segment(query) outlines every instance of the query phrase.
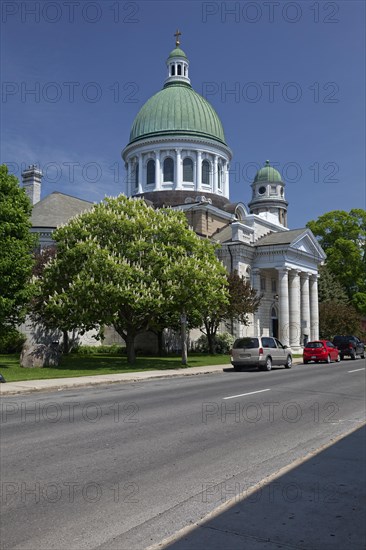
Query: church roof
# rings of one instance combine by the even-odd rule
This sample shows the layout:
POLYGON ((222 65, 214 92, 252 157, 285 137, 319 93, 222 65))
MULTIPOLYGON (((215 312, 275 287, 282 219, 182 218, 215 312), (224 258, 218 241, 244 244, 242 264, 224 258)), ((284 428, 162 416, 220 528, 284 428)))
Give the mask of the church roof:
POLYGON ((254 179, 254 183, 259 182, 282 182, 282 178, 280 174, 275 168, 271 167, 268 160, 267 159, 265 166, 258 171, 254 179))
POLYGON ((302 229, 297 229, 272 233, 257 240, 254 246, 282 245, 287 244, 291 244, 296 238, 305 233, 309 231, 305 228, 300 228, 302 229))
POLYGON ((187 57, 185 53, 181 48, 177 47, 176 48, 172 50, 168 58, 169 59, 176 57, 182 58, 186 58, 187 60, 187 57))
POLYGON ((179 46, 179 41, 177 40, 175 49, 171 51, 167 61, 169 76, 161 90, 154 95, 142 106, 135 119, 131 128, 129 144, 147 138, 165 136, 189 136, 218 141, 222 144, 226 145, 223 127, 215 110, 208 101, 193 89, 188 78, 188 70, 189 62, 187 56, 179 46))
POLYGON ((184 82, 175 82, 168 85, 149 99, 143 106, 134 120, 130 135, 130 143, 146 138, 160 136, 167 136, 175 134, 212 139, 226 145, 223 127, 217 113, 207 100, 193 90, 191 86, 184 82))
POLYGON ((72 196, 57 192, 53 192, 37 203, 33 206, 31 218, 32 226, 35 227, 48 227, 55 228, 68 222, 73 217, 83 212, 90 210, 95 204, 72 196))

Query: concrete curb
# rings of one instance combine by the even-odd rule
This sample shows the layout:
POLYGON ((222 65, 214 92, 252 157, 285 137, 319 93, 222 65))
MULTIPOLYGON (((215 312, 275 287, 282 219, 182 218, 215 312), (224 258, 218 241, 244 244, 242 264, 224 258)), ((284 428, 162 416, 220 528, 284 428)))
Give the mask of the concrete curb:
MULTIPOLYGON (((177 369, 137 372, 102 375, 86 376, 82 377, 36 380, 31 380, 15 382, 10 382, 0 385, 0 395, 3 396, 46 391, 60 391, 66 389, 72 389, 84 387, 90 387, 98 385, 107 385, 117 383, 139 382, 143 380, 176 377, 213 374, 221 373, 226 369, 232 369, 231 364, 221 364, 212 366, 192 367, 177 369)), ((303 361, 295 359, 293 365, 301 364, 303 361)))

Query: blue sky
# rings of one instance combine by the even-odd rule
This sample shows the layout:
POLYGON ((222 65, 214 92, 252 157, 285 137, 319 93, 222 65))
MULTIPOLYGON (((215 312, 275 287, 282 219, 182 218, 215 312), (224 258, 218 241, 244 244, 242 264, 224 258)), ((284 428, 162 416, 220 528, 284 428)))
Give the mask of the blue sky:
POLYGON ((2 81, 1 162, 6 162, 18 177, 25 166, 36 162, 44 171, 42 197, 55 190, 94 201, 123 192, 126 175, 120 153, 127 143, 134 118, 146 100, 161 89, 166 75, 165 61, 174 44, 174 33, 177 27, 182 31, 181 44, 190 61, 190 76, 193 87, 211 102, 221 118, 227 142, 234 154, 231 169, 230 199, 247 203, 250 199, 250 185, 256 170, 268 159, 280 170, 286 183, 286 197, 289 202, 289 227, 296 228, 330 210, 365 207, 365 5, 364 1, 246 1, 242 2, 156 1, 38 1, 16 2, 4 0, 1 5, 2 29, 1 45, 2 81))

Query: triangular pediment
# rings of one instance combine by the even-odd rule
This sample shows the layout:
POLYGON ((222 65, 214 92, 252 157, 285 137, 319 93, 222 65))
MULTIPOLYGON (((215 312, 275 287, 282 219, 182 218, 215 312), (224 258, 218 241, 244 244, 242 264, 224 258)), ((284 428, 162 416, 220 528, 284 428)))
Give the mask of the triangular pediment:
POLYGON ((325 254, 313 233, 308 229, 304 229, 304 232, 296 237, 294 239, 289 245, 289 250, 295 250, 298 252, 303 252, 304 254, 308 254, 315 258, 320 262, 325 260, 325 254))

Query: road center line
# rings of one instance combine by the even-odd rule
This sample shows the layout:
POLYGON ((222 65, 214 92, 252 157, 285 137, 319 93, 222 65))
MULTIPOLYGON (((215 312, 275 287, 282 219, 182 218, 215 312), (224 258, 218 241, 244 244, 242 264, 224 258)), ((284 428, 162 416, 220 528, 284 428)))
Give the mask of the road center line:
POLYGON ((231 399, 243 396, 251 395, 263 392, 270 391, 270 389, 262 389, 264 390, 260 390, 252 392, 242 394, 226 397, 223 398, 224 400, 231 399))
POLYGON ((365 370, 365 368, 361 368, 359 369, 348 371, 348 373, 358 372, 364 370, 365 370))

